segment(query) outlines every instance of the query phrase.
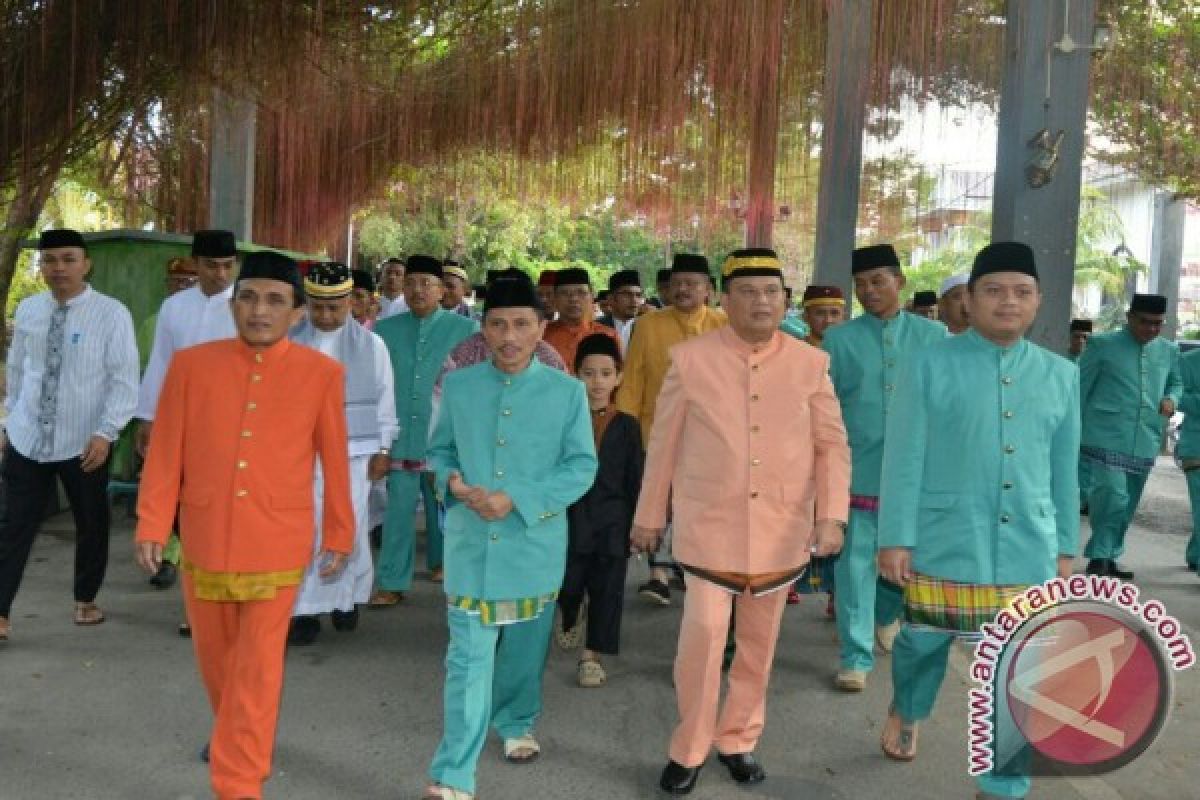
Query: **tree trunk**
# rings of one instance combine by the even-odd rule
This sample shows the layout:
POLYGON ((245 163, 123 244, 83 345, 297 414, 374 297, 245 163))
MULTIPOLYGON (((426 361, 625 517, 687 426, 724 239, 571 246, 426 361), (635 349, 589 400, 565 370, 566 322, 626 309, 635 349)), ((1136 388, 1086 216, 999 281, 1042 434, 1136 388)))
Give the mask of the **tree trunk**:
MULTIPOLYGON (((32 232, 62 168, 62 159, 56 159, 52 163, 24 173, 17 183, 14 197, 5 217, 4 227, 0 231, 0 309, 6 308, 8 296, 20 253, 21 244, 32 232)), ((0 331, 0 352, 7 349, 7 324, 0 331)))

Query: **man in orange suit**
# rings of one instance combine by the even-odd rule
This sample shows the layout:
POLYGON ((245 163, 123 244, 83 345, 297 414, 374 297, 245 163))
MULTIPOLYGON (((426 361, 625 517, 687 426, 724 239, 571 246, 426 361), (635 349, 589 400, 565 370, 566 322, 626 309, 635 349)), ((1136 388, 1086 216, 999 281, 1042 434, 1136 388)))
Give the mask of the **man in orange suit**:
POLYGON ((139 494, 136 557, 146 571, 156 573, 178 507, 185 603, 199 667, 215 718, 210 741, 210 780, 218 800, 257 800, 269 775, 282 684, 285 642, 297 590, 313 552, 314 531, 313 486, 315 460, 320 457, 324 481, 322 575, 332 575, 341 569, 354 544, 354 516, 351 504, 343 395, 343 368, 331 358, 288 341, 285 334, 303 315, 303 290, 295 262, 279 253, 263 252, 247 255, 233 291, 232 306, 238 337, 195 346, 178 352, 170 364, 160 398, 139 494))
POLYGON ((674 732, 659 787, 671 794, 690 793, 713 745, 736 783, 751 784, 764 780, 765 772, 752 755, 764 724, 766 690, 788 586, 798 577, 812 554, 827 556, 840 551, 848 513, 850 462, 845 428, 829 376, 827 355, 778 331, 786 308, 781 266, 773 250, 737 250, 724 264, 722 304, 730 325, 676 345, 658 398, 633 533, 634 550, 654 553, 665 526, 669 496, 674 516, 674 557, 685 569, 687 589, 674 672, 680 721, 674 732), (725 704, 718 719, 721 667, 732 610, 736 621, 736 654, 730 670, 725 704))

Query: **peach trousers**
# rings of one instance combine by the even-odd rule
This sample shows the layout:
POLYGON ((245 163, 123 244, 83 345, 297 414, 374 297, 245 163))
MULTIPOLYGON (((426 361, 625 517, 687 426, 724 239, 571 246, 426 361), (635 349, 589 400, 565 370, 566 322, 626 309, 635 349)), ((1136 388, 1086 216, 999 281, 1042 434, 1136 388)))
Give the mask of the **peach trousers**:
POLYGON ((686 573, 687 590, 674 669, 674 675, 680 720, 670 740, 670 759, 686 767, 700 766, 707 758, 714 743, 720 753, 728 755, 753 752, 765 722, 766 692, 787 591, 781 589, 759 597, 747 592, 738 594, 686 573), (723 657, 732 610, 736 614, 735 625, 736 654, 728 674, 728 691, 718 719, 718 711, 723 657))
POLYGON ((298 588, 294 587, 279 588, 274 599, 239 602, 218 602, 196 599, 190 575, 183 574, 184 597, 195 653, 214 717, 210 743, 210 781, 217 800, 261 799, 263 783, 269 778, 282 688, 287 634, 298 588))

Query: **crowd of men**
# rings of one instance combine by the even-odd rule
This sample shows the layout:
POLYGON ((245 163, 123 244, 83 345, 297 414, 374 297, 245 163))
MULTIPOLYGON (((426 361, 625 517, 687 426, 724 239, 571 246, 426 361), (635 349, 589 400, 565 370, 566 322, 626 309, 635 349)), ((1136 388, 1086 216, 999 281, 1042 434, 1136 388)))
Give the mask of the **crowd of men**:
MULTIPOLYGON (((690 793, 713 749, 734 782, 752 785, 767 774, 753 754, 764 726, 767 686, 784 606, 812 587, 830 592, 841 654, 832 683, 847 694, 864 690, 879 653, 889 653, 893 699, 880 744, 888 758, 916 759, 920 722, 930 716, 954 639, 969 639, 1022 589, 1076 569, 1081 504, 1091 516, 1086 572, 1133 580, 1120 561, 1134 511, 1162 445, 1164 421, 1179 410, 1187 414, 1177 449, 1195 508, 1200 508, 1200 358, 1161 338, 1166 298, 1135 294, 1124 327, 1092 337, 1089 320, 1072 321, 1069 361, 1025 339, 1042 299, 1034 253, 1020 242, 993 242, 978 252, 972 268, 902 306, 905 272, 890 244, 847 253, 861 314, 851 318, 839 287, 806 286, 794 317, 780 259, 769 249, 737 250, 714 272, 703 255, 678 254, 648 299, 637 269, 614 272, 601 299, 586 269, 547 270, 535 281, 518 269, 493 270, 474 287, 462 265, 423 254, 385 261, 375 275, 334 262, 301 263, 269 250, 240 255, 231 232, 197 231, 189 258, 167 263, 165 302, 137 333, 126 307, 89 287, 87 243, 75 230, 47 230, 39 239, 39 265, 48 288, 18 305, 8 356, 0 559, 0 642, 13 636, 10 613, 54 481, 65 487, 77 528, 74 623, 104 623, 98 603, 109 551, 108 479, 112 448, 130 421, 141 469, 135 558, 161 589, 181 580, 187 623, 214 720, 204 757, 220 800, 259 798, 270 772, 286 648, 315 642, 326 614, 335 632, 355 631, 361 609, 401 606, 417 575, 418 515, 423 510, 427 577, 444 585, 448 624, 443 729, 422 798, 469 800, 489 728, 514 764, 538 758, 543 673, 550 642, 581 651, 576 681, 589 689, 607 684, 602 658, 617 655, 628 557, 650 556, 639 595, 660 606, 685 592, 674 673, 679 715, 658 785, 669 794, 690 793)), ((979 779, 980 797, 1022 797, 1029 791, 1028 750, 979 779)), ((1200 541, 1194 532, 1184 558, 1196 570, 1200 541)))

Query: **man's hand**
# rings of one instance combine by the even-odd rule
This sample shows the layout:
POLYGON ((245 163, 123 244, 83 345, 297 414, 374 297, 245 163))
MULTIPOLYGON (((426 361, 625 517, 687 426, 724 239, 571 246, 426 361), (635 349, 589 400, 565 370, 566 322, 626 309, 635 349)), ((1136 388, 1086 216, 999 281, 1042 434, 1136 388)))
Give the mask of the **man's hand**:
POLYGON ((318 573, 320 578, 328 578, 340 573, 345 566, 348 558, 347 554, 326 550, 322 550, 318 555, 318 564, 321 565, 318 573))
POLYGON ((1070 577, 1073 573, 1074 569, 1074 557, 1060 555, 1057 560, 1057 571, 1058 577, 1065 579, 1070 577))
POLYGON ((391 459, 389 454, 380 452, 374 455, 370 458, 367 467, 367 476, 369 481, 376 481, 387 477, 390 467, 391 459))
POLYGON ((897 586, 903 586, 912 579, 913 575, 911 564, 912 554, 909 548, 892 547, 880 549, 877 557, 880 576, 897 586))
POLYGON ((635 553, 653 553, 658 550, 665 528, 647 528, 634 524, 631 533, 631 550, 635 553))
POLYGON ((1175 412, 1175 402, 1170 398, 1165 398, 1160 402, 1159 411, 1160 415, 1170 418, 1175 412))
POLYGON ((134 444, 136 452, 144 461, 148 451, 152 428, 152 421, 146 420, 139 421, 134 433, 134 444))
POLYGON ((507 516, 513 509, 513 501, 506 493, 499 491, 486 493, 479 503, 469 506, 484 519, 490 521, 500 520, 507 516))
POLYGON ((162 563, 163 545, 156 542, 141 541, 135 544, 135 561, 146 573, 153 575, 158 573, 162 563))
POLYGON ((92 472, 101 467, 106 462, 111 446, 111 442, 99 434, 91 436, 81 455, 81 469, 85 472, 92 472))
POLYGON ((817 520, 814 527, 813 538, 813 555, 817 557, 831 556, 840 553, 844 544, 844 525, 840 522, 833 520, 817 520))

